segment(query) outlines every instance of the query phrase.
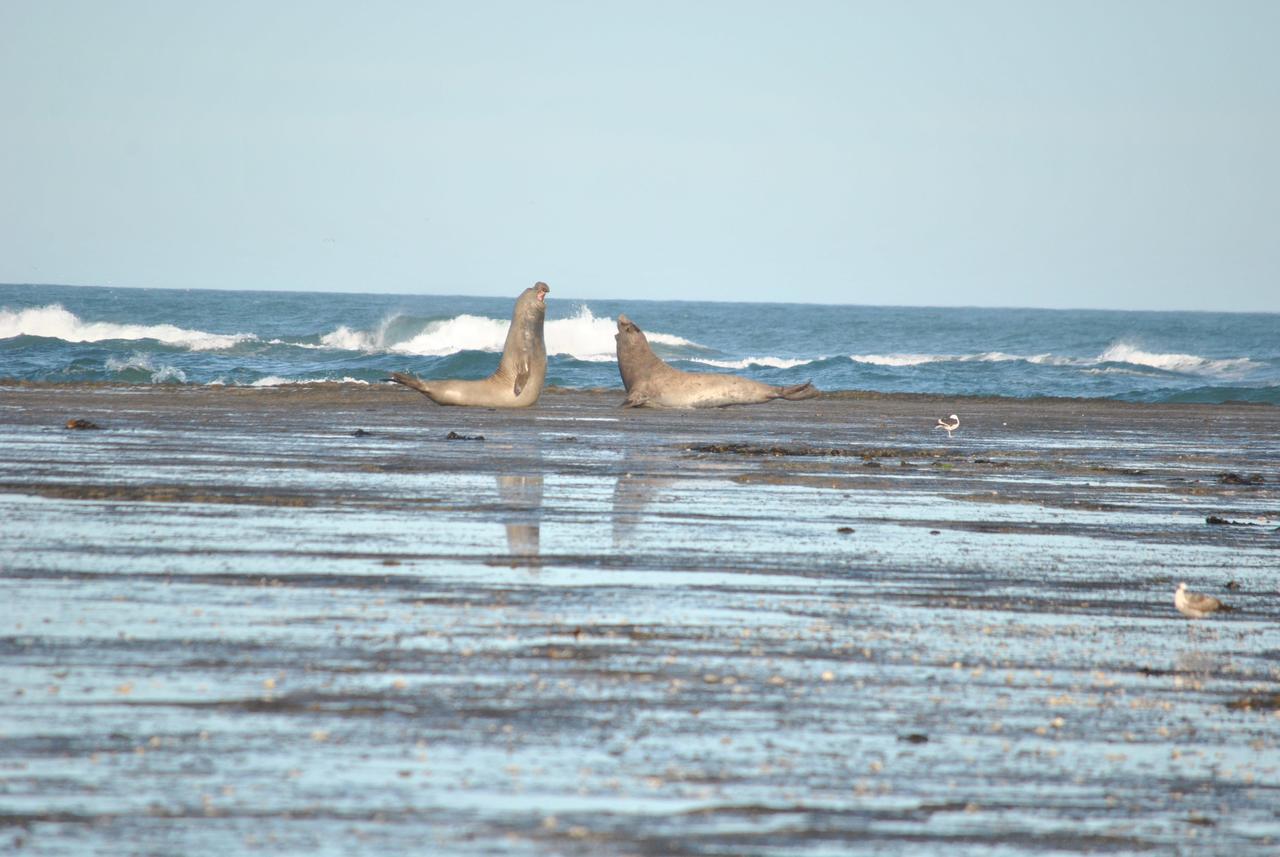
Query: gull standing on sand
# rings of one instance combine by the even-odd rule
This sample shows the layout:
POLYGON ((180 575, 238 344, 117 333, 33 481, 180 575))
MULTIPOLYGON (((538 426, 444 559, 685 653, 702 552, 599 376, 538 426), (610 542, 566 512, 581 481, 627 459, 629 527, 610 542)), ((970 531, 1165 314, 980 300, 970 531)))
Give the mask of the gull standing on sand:
POLYGON ((1174 603, 1177 610, 1184 615, 1190 618, 1202 618, 1219 611, 1229 611, 1233 608, 1226 605, 1216 598, 1204 594, 1188 591, 1186 582, 1180 582, 1175 590, 1174 603))
POLYGON ((951 414, 946 420, 939 418, 935 428, 940 428, 946 430, 949 438, 954 430, 958 429, 960 422, 959 417, 955 414, 951 414))

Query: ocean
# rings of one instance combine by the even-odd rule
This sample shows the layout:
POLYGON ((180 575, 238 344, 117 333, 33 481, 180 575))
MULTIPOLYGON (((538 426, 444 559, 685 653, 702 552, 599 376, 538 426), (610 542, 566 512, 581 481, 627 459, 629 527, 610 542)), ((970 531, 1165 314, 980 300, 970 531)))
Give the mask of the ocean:
MULTIPOLYGON (((624 312, 645 331, 657 354, 683 370, 738 373, 779 385, 811 380, 819 389, 1019 397, 1083 397, 1148 402, 1280 402, 1280 314, 963 308, 576 299, 558 295, 552 282, 545 332, 549 360, 547 384, 571 388, 622 388, 614 353, 615 317, 624 312)), ((394 369, 429 378, 482 378, 494 371, 519 285, 506 297, 108 288, 38 285, 0 285, 0 379, 52 382, 268 386, 324 381, 379 383, 394 369)))

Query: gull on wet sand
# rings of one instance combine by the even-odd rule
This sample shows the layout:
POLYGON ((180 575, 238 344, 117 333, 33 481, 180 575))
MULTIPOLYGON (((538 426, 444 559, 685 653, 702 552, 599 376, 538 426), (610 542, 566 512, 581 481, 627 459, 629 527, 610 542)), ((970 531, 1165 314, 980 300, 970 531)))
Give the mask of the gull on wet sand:
POLYGON ((1190 618, 1203 618, 1213 613, 1221 611, 1229 611, 1233 608, 1226 605, 1216 598, 1204 594, 1188 591, 1186 582, 1180 582, 1174 594, 1174 603, 1177 610, 1184 615, 1190 618))
POLYGON ((954 430, 958 429, 960 422, 959 417, 955 414, 951 414, 946 420, 939 418, 936 427, 946 430, 949 438, 954 430))

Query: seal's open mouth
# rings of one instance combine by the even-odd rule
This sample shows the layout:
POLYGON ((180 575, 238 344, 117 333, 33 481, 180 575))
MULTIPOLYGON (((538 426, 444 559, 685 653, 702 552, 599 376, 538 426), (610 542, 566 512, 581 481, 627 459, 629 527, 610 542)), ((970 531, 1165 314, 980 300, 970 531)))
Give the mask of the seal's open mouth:
POLYGON ((550 291, 549 286, 542 282, 538 282, 535 286, 536 292, 536 299, 540 302, 545 302, 545 295, 550 291))

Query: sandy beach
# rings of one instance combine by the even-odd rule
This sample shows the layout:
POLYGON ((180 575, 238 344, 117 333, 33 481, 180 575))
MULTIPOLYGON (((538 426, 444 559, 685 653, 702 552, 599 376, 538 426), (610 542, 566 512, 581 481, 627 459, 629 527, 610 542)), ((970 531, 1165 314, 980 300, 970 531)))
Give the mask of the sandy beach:
POLYGON ((383 853, 628 855, 1182 853, 1276 854, 1280 832, 1280 450, 1275 407, 842 394, 711 412, 619 410, 623 391, 547 391, 532 410, 446 409, 393 385, 323 384, 268 388, 14 384, 0 388, 0 846, 34 854, 383 853), (1173 589, 1180 581, 1237 609, 1195 622, 1174 610, 1173 589), (951 412, 962 419, 954 438, 932 426, 951 412))

